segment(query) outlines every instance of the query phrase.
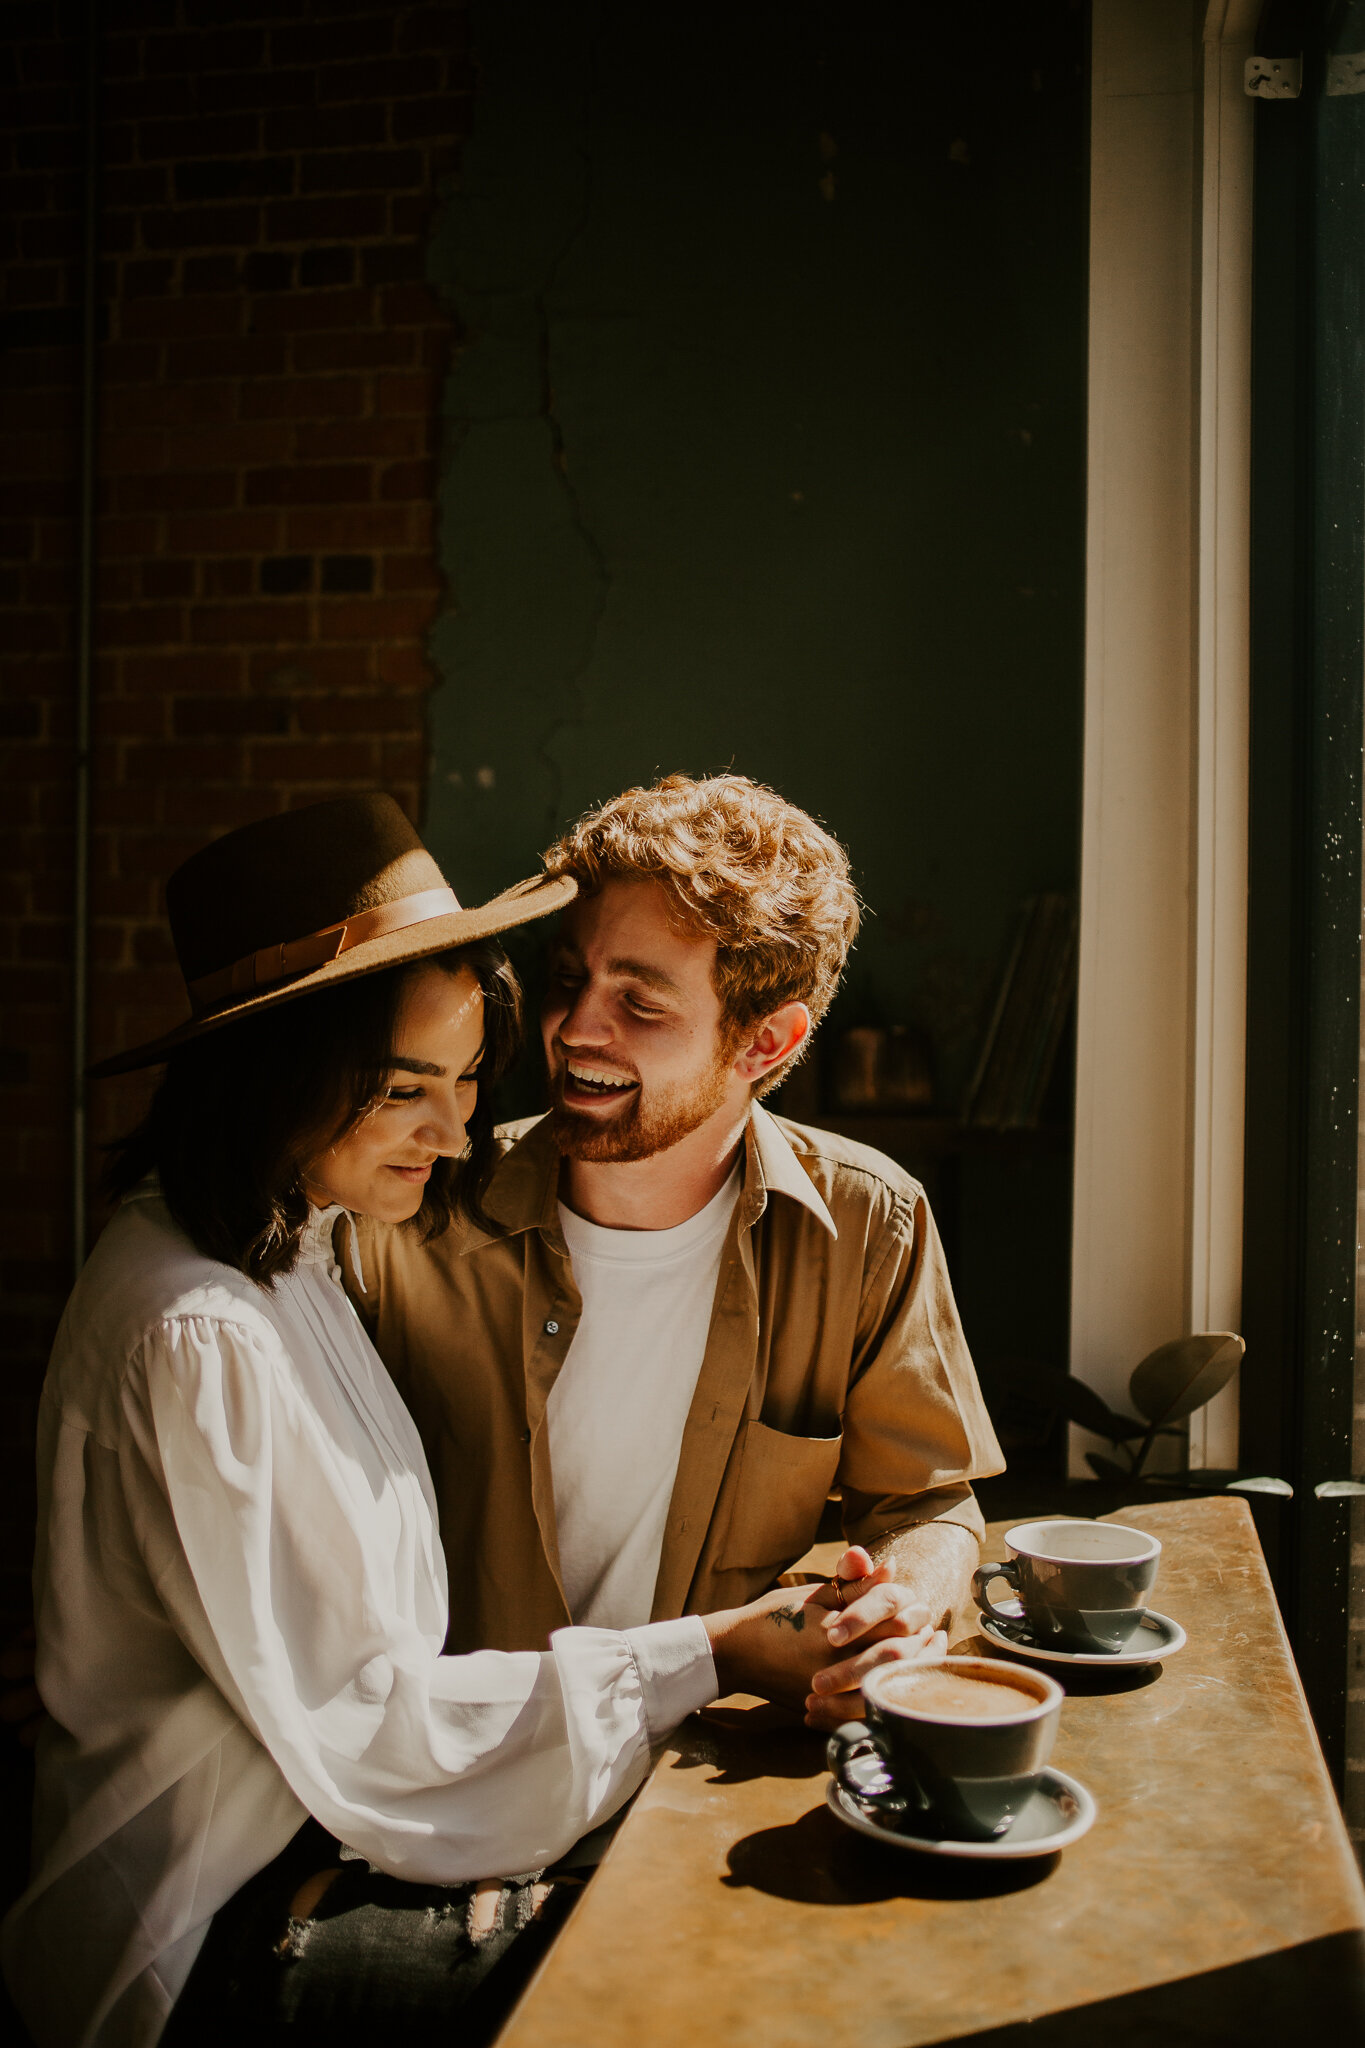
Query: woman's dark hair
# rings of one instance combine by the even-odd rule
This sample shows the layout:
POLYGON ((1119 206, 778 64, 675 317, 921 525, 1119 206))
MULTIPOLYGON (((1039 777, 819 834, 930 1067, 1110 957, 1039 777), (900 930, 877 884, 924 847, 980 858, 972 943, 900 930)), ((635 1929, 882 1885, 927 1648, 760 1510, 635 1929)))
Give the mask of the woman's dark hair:
POLYGON ((466 966, 476 974, 484 999, 484 1046, 476 1105, 461 1159, 437 1159, 412 1224, 427 1240, 447 1228, 457 1211, 491 1229, 480 1200, 495 1158, 492 1089, 520 1048, 522 1006, 520 985, 500 945, 485 941, 343 983, 335 988, 282 1004, 208 1033, 173 1051, 145 1119, 112 1147, 105 1188, 118 1199, 156 1172, 170 1213, 200 1251, 265 1284, 293 1268, 310 1209, 302 1178, 303 1163, 345 1132, 380 1097, 392 1067, 398 1018, 407 983, 420 969, 434 965, 453 975, 466 966))

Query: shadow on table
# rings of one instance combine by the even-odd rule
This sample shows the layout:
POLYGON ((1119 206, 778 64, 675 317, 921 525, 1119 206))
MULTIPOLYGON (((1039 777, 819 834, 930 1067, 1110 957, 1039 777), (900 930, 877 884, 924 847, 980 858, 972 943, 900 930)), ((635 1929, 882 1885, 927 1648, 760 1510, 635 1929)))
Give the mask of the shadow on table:
POLYGON ((986 1657, 1010 1664, 1023 1662, 1033 1669, 1046 1672, 1060 1682, 1068 1695, 1084 1697, 1117 1695, 1142 1689, 1158 1681, 1164 1669, 1161 1663, 1110 1670, 1100 1666, 1058 1664, 1049 1659, 1017 1657, 1003 1652, 984 1635, 974 1634, 952 1643, 952 1656, 986 1657))
POLYGON ((825 1905, 861 1905, 895 1897, 935 1899, 975 1899, 1000 1896, 1031 1888, 1057 1867, 1059 1855, 992 1863, 976 1860, 957 1860, 886 1848, 845 1828, 821 1804, 793 1823, 754 1832, 735 1843, 728 1855, 729 1872, 720 1882, 730 1889, 751 1888, 789 1902, 825 1905))
POLYGON ((709 1767, 717 1784, 736 1784, 760 1778, 805 1779, 822 1775, 825 1769, 825 1738, 808 1728, 792 1713, 765 1701, 744 1707, 716 1706, 689 1717, 673 1740, 678 1753, 670 1768, 678 1771, 709 1767))
POLYGON ((1345 2043, 1365 2040, 1365 1933, 1348 1930, 1239 1963, 1052 2014, 952 2037, 953 2048, 1097 2048, 1227 2048, 1252 2048, 1306 2040, 1345 2043))

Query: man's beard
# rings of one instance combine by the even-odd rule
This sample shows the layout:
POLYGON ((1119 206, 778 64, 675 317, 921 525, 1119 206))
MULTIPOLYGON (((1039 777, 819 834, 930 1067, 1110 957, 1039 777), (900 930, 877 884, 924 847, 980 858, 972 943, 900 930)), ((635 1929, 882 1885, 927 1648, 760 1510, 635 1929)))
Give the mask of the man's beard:
POLYGON ((672 1147, 707 1121, 723 1105, 733 1053, 721 1050, 711 1067, 692 1088, 684 1084, 648 1097, 642 1083, 609 1120, 565 1106, 562 1100, 565 1071, 563 1063, 551 1077, 550 1128, 561 1155, 588 1163, 625 1163, 644 1160, 672 1147))

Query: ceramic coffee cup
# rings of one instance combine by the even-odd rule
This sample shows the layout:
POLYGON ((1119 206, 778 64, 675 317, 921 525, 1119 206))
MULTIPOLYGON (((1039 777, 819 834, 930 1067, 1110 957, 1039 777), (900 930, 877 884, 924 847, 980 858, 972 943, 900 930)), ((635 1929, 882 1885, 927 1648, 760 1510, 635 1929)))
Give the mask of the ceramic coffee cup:
POLYGON ((1039 1647, 1088 1654, 1118 1652, 1126 1648, 1147 1613, 1147 1597, 1155 1581, 1161 1549, 1159 1540, 1139 1530, 1105 1522, 1060 1519, 1036 1521, 1007 1530, 1005 1541, 1013 1554, 1009 1561, 988 1563, 975 1573, 972 1591, 980 1609, 1007 1628, 1018 1629, 1021 1613, 994 1605, 988 1590, 993 1580, 1004 1579, 1017 1593, 1023 1621, 1039 1647))
POLYGON ((931 1665, 887 1665, 874 1670, 863 1684, 867 1721, 845 1723, 829 1738, 828 1766, 847 1793, 910 1831, 970 1841, 1004 1837, 1029 1798, 1053 1748, 1063 1689, 1045 1674, 985 1658, 953 1657, 931 1665), (949 1684, 921 1690, 915 1678, 944 1673, 949 1684))

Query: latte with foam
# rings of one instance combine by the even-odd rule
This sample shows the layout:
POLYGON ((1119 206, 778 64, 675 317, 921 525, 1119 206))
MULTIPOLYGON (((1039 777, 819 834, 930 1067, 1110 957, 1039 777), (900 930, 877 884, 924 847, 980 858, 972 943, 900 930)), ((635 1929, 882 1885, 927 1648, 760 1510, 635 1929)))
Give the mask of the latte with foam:
POLYGON ((912 1810, 918 1831, 971 1841, 999 1841, 1033 1795, 1052 1748, 1064 1695, 1061 1686, 1044 1673, 1012 1669, 998 1660, 959 1655, 933 1664, 887 1663, 870 1672, 863 1686, 867 1721, 843 1725, 830 1740, 829 1760, 845 1792, 864 1806, 880 1807, 898 1823, 912 1810))
POLYGON ((876 1689, 879 1702, 892 1710, 897 1708, 940 1718, 980 1721, 1009 1721, 1042 1705, 1039 1693, 1021 1684, 969 1675, 940 1664, 914 1668, 883 1679, 876 1689))

